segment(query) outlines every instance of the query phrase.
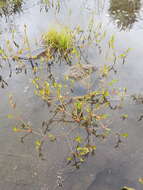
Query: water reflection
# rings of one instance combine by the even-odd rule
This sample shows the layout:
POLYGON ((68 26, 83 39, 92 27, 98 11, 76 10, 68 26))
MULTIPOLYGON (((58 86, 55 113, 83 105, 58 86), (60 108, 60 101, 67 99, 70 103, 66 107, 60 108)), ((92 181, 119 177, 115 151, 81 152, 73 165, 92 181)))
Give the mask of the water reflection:
POLYGON ((1 16, 9 17, 11 15, 15 15, 13 14, 20 13, 22 10, 23 0, 0 0, 0 16, 3 17, 1 16))
POLYGON ((47 13, 50 9, 55 9, 56 12, 59 12, 60 10, 62 1, 56 0, 57 1, 53 0, 40 0, 41 8, 40 8, 42 11, 43 7, 47 13))
POLYGON ((110 0, 110 4, 109 13, 111 17, 117 24, 118 28, 119 28, 122 30, 130 29, 129 30, 133 27, 133 24, 137 21, 139 12, 141 8, 141 1, 139 0, 110 0))

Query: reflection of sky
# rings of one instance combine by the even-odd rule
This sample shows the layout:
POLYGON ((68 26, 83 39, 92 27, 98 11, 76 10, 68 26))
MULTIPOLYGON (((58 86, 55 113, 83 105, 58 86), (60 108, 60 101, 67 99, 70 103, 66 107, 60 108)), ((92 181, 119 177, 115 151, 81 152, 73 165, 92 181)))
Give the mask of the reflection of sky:
MULTIPOLYGON (((132 29, 127 31, 120 31, 114 23, 110 17, 108 11, 110 6, 109 2, 105 4, 104 1, 84 0, 80 0, 77 4, 77 0, 70 0, 69 2, 65 1, 65 4, 62 4, 62 8, 59 14, 54 15, 54 10, 49 10, 48 14, 43 8, 40 12, 40 4, 36 5, 37 1, 25 1, 23 8, 23 13, 10 17, 6 24, 3 18, 1 22, 2 28, 1 26, 2 30, 6 31, 6 28, 15 27, 18 32, 19 32, 19 37, 18 42, 20 42, 21 35, 20 34, 23 33, 24 25, 25 24, 27 25, 29 38, 31 41, 31 43, 35 41, 35 39, 40 39, 42 33, 47 30, 50 26, 55 24, 68 25, 73 27, 79 25, 85 29, 89 18, 89 14, 93 9, 96 14, 96 18, 97 22, 101 21, 104 27, 107 32, 107 40, 113 33, 116 37, 116 49, 121 53, 123 49, 132 48, 132 52, 130 54, 128 58, 129 64, 125 65, 120 76, 120 81, 123 86, 131 87, 132 91, 139 91, 143 88, 139 81, 143 79, 141 69, 143 69, 142 62, 143 58, 142 53, 143 46, 142 39, 142 24, 143 24, 141 19, 137 22, 135 22, 132 29), (82 2, 87 2, 86 4, 82 4, 82 2), (71 14, 69 13, 71 9, 71 14)), ((106 63, 103 57, 96 56, 96 62, 106 63)), ((102 48, 107 47, 106 41, 102 48)), ((142 12, 141 10, 140 17, 142 17, 142 12)), ((92 53, 91 57, 95 58, 92 53)), ((7 37, 6 33, 3 34, 7 37)))

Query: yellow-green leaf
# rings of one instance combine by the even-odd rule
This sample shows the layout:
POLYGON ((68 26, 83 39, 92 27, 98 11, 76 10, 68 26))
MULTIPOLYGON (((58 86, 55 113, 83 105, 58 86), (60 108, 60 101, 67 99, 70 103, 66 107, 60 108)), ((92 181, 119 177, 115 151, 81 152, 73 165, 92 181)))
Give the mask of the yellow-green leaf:
POLYGON ((120 190, 134 190, 136 189, 129 187, 125 186, 120 190))
POLYGON ((84 140, 79 136, 77 136, 74 140, 79 143, 80 143, 84 140))
POLYGON ((36 142, 35 140, 35 143, 37 147, 41 146, 41 141, 37 140, 36 142))
POLYGON ((72 161, 74 159, 72 157, 68 157, 67 159, 68 161, 72 161))
POLYGON ((7 117, 9 119, 13 119, 13 115, 12 114, 8 114, 7 117))
POLYGON ((138 179, 139 183, 143 184, 143 178, 140 178, 138 179))
POLYGON ((48 136, 50 140, 51 142, 52 140, 52 142, 56 140, 56 138, 53 134, 49 133, 48 136))
POLYGON ((17 132, 17 127, 14 127, 13 130, 15 132, 17 132))
POLYGON ((128 133, 125 133, 121 134, 122 137, 127 138, 129 136, 128 133))

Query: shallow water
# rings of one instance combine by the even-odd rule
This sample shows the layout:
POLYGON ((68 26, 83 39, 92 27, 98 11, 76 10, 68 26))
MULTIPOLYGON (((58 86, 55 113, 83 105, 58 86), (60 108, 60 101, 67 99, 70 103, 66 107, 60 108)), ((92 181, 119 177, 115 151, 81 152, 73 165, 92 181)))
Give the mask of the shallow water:
MULTIPOLYGON (((25 144, 20 143, 19 134, 14 134, 12 131, 13 122, 7 120, 5 116, 12 111, 8 103, 8 94, 12 93, 16 100, 19 112, 23 115, 24 119, 31 122, 34 127, 38 128, 43 120, 48 117, 47 106, 32 93, 30 80, 31 76, 29 67, 28 77, 23 74, 13 74, 12 78, 8 77, 7 70, 1 71, 9 85, 6 89, 0 89, 0 115, 1 119, 0 126, 1 131, 0 136, 0 189, 5 190, 53 190, 57 189, 56 182, 59 175, 64 179, 64 184, 63 189, 68 190, 111 190, 120 189, 124 186, 136 188, 136 190, 143 190, 143 185, 138 183, 138 178, 143 176, 143 147, 142 136, 143 132, 142 123, 137 121, 139 115, 143 110, 142 105, 137 105, 129 100, 126 101, 123 109, 116 113, 113 113, 113 120, 111 127, 114 131, 129 133, 129 137, 122 143, 119 149, 114 148, 117 139, 112 137, 105 141, 101 142, 97 142, 98 148, 95 156, 89 158, 87 163, 84 163, 80 170, 73 170, 63 169, 67 153, 67 149, 60 140, 52 146, 47 146, 46 160, 42 161, 38 159, 34 146, 33 140, 29 137, 25 144), (118 113, 128 113, 129 118, 122 122, 118 113)), ((143 56, 142 51, 143 47, 142 38, 142 25, 143 9, 141 0, 134 0, 130 1, 124 0, 112 0, 108 1, 84 0, 76 1, 78 0, 63 1, 60 12, 56 14, 54 9, 50 9, 46 12, 44 6, 38 1, 30 0, 24 2, 20 10, 14 14, 8 13, 4 16, 0 18, 1 34, 2 32, 1 44, 3 45, 6 38, 10 38, 10 32, 12 28, 16 29, 17 34, 17 41, 19 45, 25 23, 28 28, 28 35, 32 45, 34 46, 35 40, 39 40, 39 36, 51 26, 58 23, 71 26, 81 25, 82 27, 86 27, 91 10, 95 10, 97 22, 102 22, 104 27, 107 32, 107 38, 113 33, 116 37, 116 48, 120 53, 123 49, 132 48, 127 59, 127 64, 119 66, 119 71, 115 77, 119 80, 118 86, 127 88, 129 94, 138 93, 142 94, 143 88, 142 82, 143 78, 143 66, 142 62, 143 56), (72 12, 70 15, 70 8, 72 12)), ((100 65, 107 61, 102 57, 90 50, 88 53, 90 61, 100 65)), ((57 66, 55 72, 57 76, 61 76, 61 71, 66 71, 67 67, 61 66, 57 66)), ((85 86, 75 87, 75 95, 85 93, 85 86)), ((106 41, 102 46, 103 49, 107 49, 106 41)))

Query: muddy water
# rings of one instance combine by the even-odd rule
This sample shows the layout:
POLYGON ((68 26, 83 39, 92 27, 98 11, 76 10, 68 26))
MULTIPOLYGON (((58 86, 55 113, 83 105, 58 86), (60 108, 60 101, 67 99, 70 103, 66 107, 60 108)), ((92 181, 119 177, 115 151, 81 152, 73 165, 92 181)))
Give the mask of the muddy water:
MULTIPOLYGON (((97 142, 98 148, 95 156, 88 159, 88 162, 84 164, 80 170, 73 170, 63 169, 67 151, 66 147, 60 141, 52 145, 50 144, 47 146, 46 161, 38 160, 33 141, 30 136, 24 144, 19 143, 19 134, 13 134, 12 129, 15 123, 7 120, 5 116, 12 111, 8 104, 8 94, 13 93, 17 103, 18 109, 24 119, 30 122, 36 127, 40 127, 41 121, 48 118, 47 107, 41 100, 33 94, 33 90, 30 83, 32 76, 29 70, 28 77, 23 74, 13 74, 12 78, 8 77, 7 69, 1 73, 5 76, 9 86, 5 89, 0 89, 0 167, 0 189, 5 190, 53 190, 57 188, 57 176, 62 176, 64 183, 63 189, 68 190, 115 190, 119 189, 125 185, 139 190, 143 190, 143 185, 138 183, 138 178, 143 176, 143 143, 142 139, 143 129, 142 122, 137 121, 138 116, 143 110, 142 105, 137 105, 128 99, 125 103, 124 108, 118 112, 113 114, 113 121, 110 127, 119 132, 129 133, 129 137, 122 143, 119 149, 114 149, 116 138, 109 138, 109 140, 101 142, 97 142), (124 113, 130 114, 128 120, 121 122, 119 114, 124 113)), ((44 5, 37 1, 31 0, 24 2, 19 10, 14 12, 2 12, 2 16, 0 19, 2 37, 1 42, 2 45, 5 38, 9 38, 9 32, 14 28, 17 32, 17 41, 20 45, 21 36, 23 32, 24 24, 28 26, 28 35, 31 40, 31 44, 34 46, 35 39, 39 40, 39 36, 51 26, 58 23, 73 26, 79 25, 86 27, 91 9, 95 11, 97 22, 102 22, 109 36, 113 33, 116 37, 116 49, 120 52, 124 49, 128 48, 132 49, 127 59, 127 64, 120 66, 119 71, 115 77, 118 81, 118 86, 123 87, 127 87, 129 94, 136 93, 143 93, 143 69, 142 62, 143 56, 142 52, 143 48, 142 37, 143 26, 142 25, 143 9, 141 0, 134 0, 130 1, 124 0, 111 0, 107 2, 95 0, 87 1, 82 1, 70 0, 69 2, 63 1, 60 12, 57 14, 52 8, 46 13, 44 5)), ((106 62, 103 57, 96 55, 90 50, 89 55, 90 61, 96 64, 101 64, 106 62)), ((59 77, 62 70, 67 68, 57 67, 56 72, 59 77)), ((81 93, 85 92, 83 87, 81 87, 81 93)), ((103 49, 108 48, 105 42, 103 49)), ((80 93, 78 88, 77 94, 80 93)))

